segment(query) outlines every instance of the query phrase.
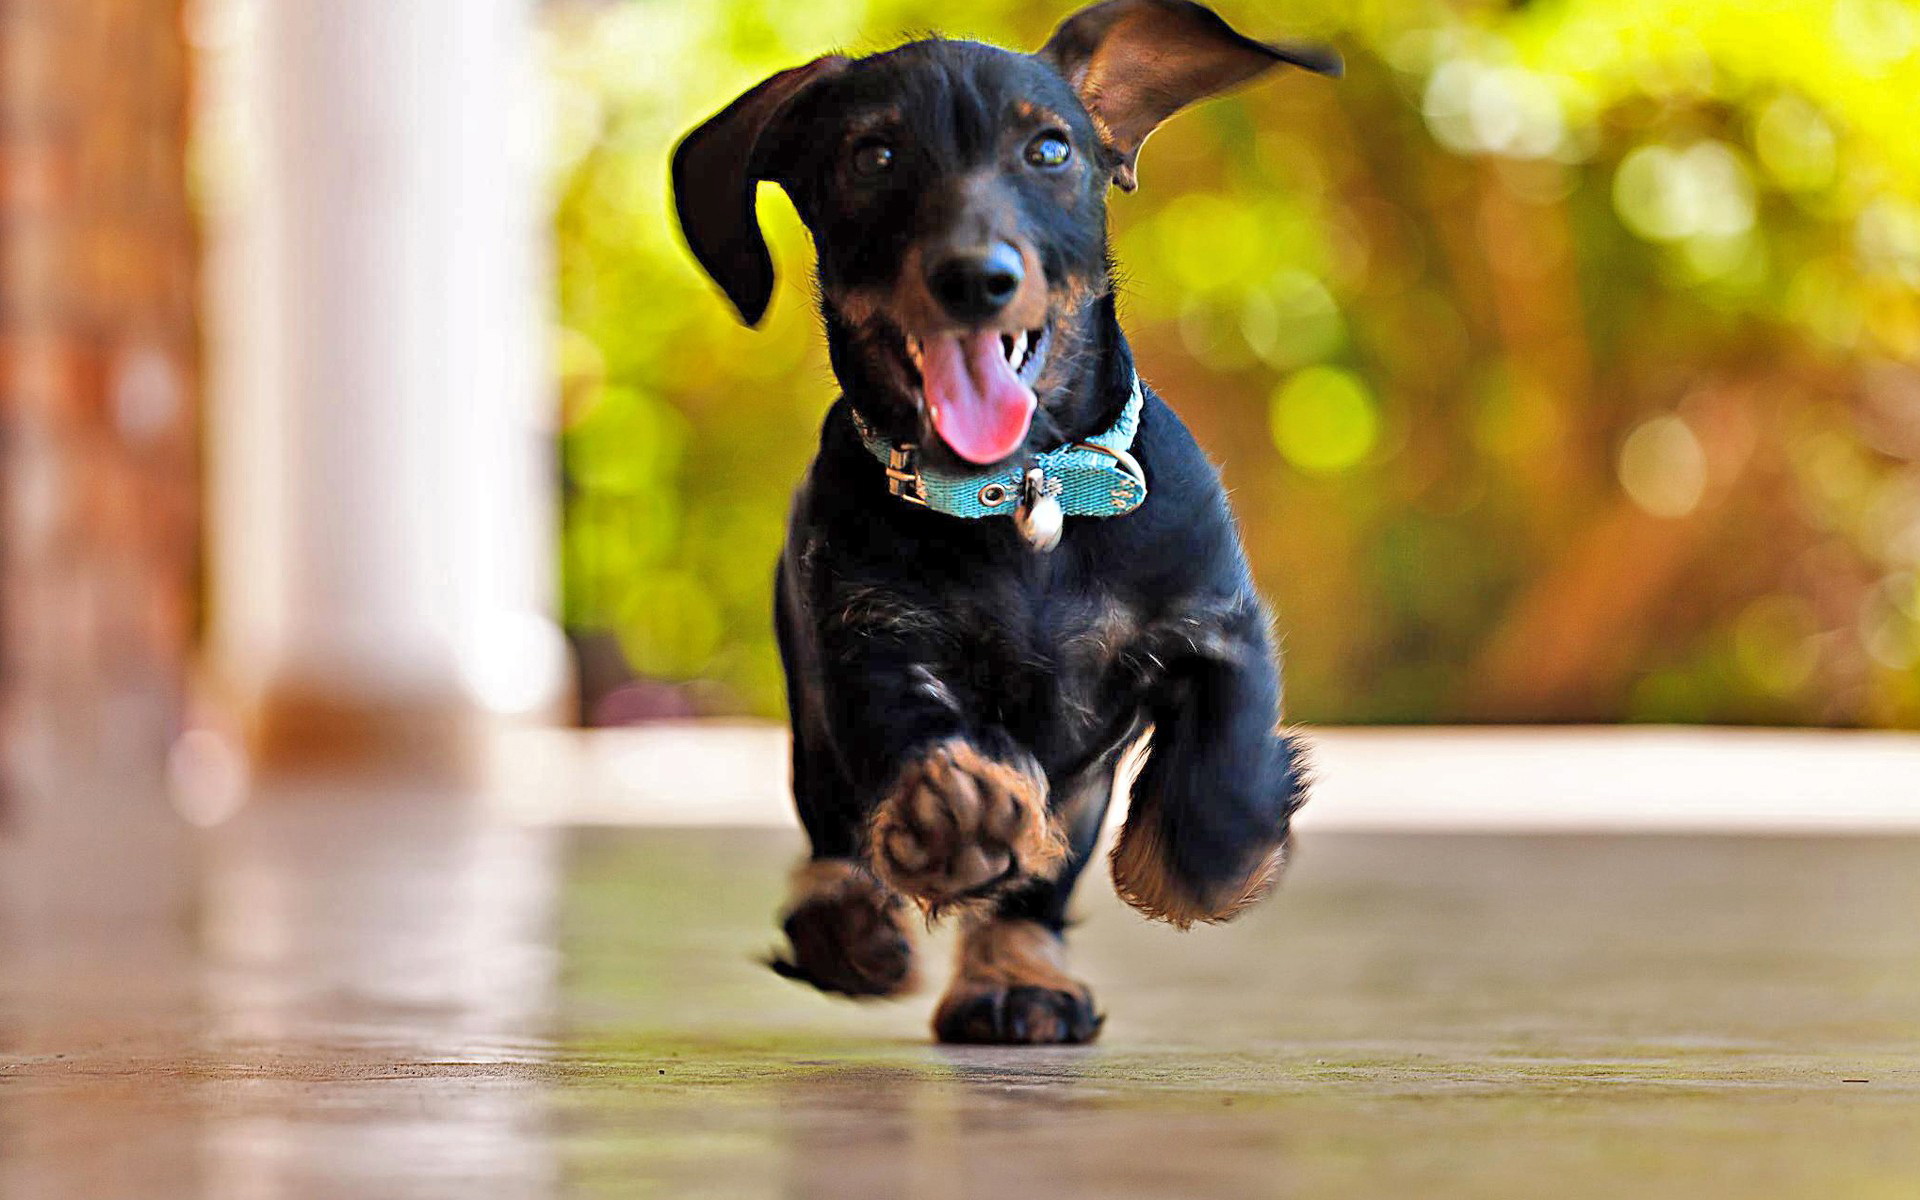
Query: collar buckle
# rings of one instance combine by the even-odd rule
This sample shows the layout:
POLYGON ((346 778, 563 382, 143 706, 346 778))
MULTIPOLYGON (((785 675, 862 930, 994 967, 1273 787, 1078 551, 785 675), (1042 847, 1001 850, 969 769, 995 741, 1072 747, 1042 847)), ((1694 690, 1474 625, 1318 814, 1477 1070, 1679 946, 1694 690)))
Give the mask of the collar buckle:
POLYGON ((888 460, 885 469, 890 494, 924 507, 928 506, 924 482, 918 470, 916 462, 917 447, 910 443, 888 447, 888 460))

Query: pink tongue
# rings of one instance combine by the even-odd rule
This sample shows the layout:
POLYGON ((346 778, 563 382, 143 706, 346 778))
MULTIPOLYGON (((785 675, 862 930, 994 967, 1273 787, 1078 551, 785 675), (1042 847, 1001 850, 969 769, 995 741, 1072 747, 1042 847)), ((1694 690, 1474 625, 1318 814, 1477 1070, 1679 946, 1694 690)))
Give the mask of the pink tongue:
POLYGON ((988 330, 956 336, 940 335, 923 342, 921 366, 925 397, 934 427, 942 439, 959 455, 978 464, 992 464, 1009 456, 1024 443, 1036 402, 1033 391, 1019 381, 1002 351, 1000 333, 988 330))

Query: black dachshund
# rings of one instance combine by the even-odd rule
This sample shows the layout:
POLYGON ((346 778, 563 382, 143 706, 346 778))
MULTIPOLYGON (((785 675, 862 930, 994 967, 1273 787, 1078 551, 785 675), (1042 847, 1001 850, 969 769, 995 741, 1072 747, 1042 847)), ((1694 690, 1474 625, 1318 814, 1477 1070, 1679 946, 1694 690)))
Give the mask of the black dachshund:
POLYGON ((909 901, 930 915, 956 905, 968 912, 956 974, 934 1018, 938 1037, 957 1042, 1086 1042, 1102 1023, 1087 987, 1064 971, 1062 936, 1069 893, 1093 850, 1124 750, 1152 729, 1111 865, 1117 892, 1143 913, 1179 925, 1228 919, 1271 889, 1286 858, 1290 815, 1304 798, 1300 752, 1278 728, 1280 688, 1274 648, 1219 477, 1176 414, 1138 378, 1116 315, 1104 211, 1110 184, 1132 191, 1142 142, 1180 108, 1288 64, 1336 76, 1333 51, 1252 42, 1207 9, 1184 0, 1107 0, 1069 18, 1036 55, 934 38, 857 60, 831 55, 770 77, 691 133, 672 158, 677 212, 690 249, 751 325, 769 303, 774 271, 754 214, 757 182, 778 181, 813 234, 830 360, 845 394, 826 413, 818 455, 797 493, 776 581, 776 618, 793 720, 792 787, 812 848, 784 922, 793 953, 775 969, 832 993, 890 997, 913 986, 909 901))

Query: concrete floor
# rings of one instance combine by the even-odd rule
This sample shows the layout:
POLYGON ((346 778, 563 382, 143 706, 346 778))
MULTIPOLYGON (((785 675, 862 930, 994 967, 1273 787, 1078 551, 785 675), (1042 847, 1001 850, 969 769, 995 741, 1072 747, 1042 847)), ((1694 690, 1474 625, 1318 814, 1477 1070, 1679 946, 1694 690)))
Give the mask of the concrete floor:
MULTIPOLYGON (((852 1006, 806 992, 758 967, 796 835, 763 831, 502 828, 460 803, 320 790, 258 803, 185 850, 181 904, 162 919, 106 904, 118 886, 80 862, 35 861, 41 892, 0 946, 0 1197, 977 1197, 1863 1197, 1920 1197, 1920 839, 1319 834, 1307 839, 1281 895, 1234 926, 1182 935, 1135 919, 1094 875, 1084 888, 1075 959, 1111 1016, 1098 1046, 1068 1050, 948 1049, 927 1043, 928 994, 898 1005, 852 1006), (93 902, 61 907, 63 887, 93 902)), ((928 962, 937 989, 947 944, 939 937, 928 962)))

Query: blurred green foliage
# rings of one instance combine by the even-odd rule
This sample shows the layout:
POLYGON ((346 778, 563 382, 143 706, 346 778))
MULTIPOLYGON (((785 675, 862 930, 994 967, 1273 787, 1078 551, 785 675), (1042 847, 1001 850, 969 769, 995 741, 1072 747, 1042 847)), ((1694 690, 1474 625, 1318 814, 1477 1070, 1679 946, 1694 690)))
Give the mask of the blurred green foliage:
MULTIPOLYGON (((1920 11, 1899 0, 1574 0, 1506 5, 1221 1, 1223 15, 1254 35, 1334 41, 1350 65, 1339 84, 1295 73, 1179 117, 1145 149, 1139 193, 1113 197, 1125 319, 1144 369, 1224 466, 1259 578, 1287 633, 1291 716, 1314 721, 1610 719, 1920 725, 1920 137, 1920 11)), ((559 118, 558 241, 566 429, 566 616, 574 628, 613 631, 641 677, 681 683, 699 709, 775 714, 782 704, 768 592, 788 500, 834 390, 810 303, 810 250, 785 198, 763 188, 761 207, 782 279, 764 329, 742 330, 678 243, 664 180, 672 141, 764 75, 831 49, 879 50, 926 29, 1030 49, 1067 10, 994 0, 963 6, 906 0, 549 4, 546 21, 559 118)))

